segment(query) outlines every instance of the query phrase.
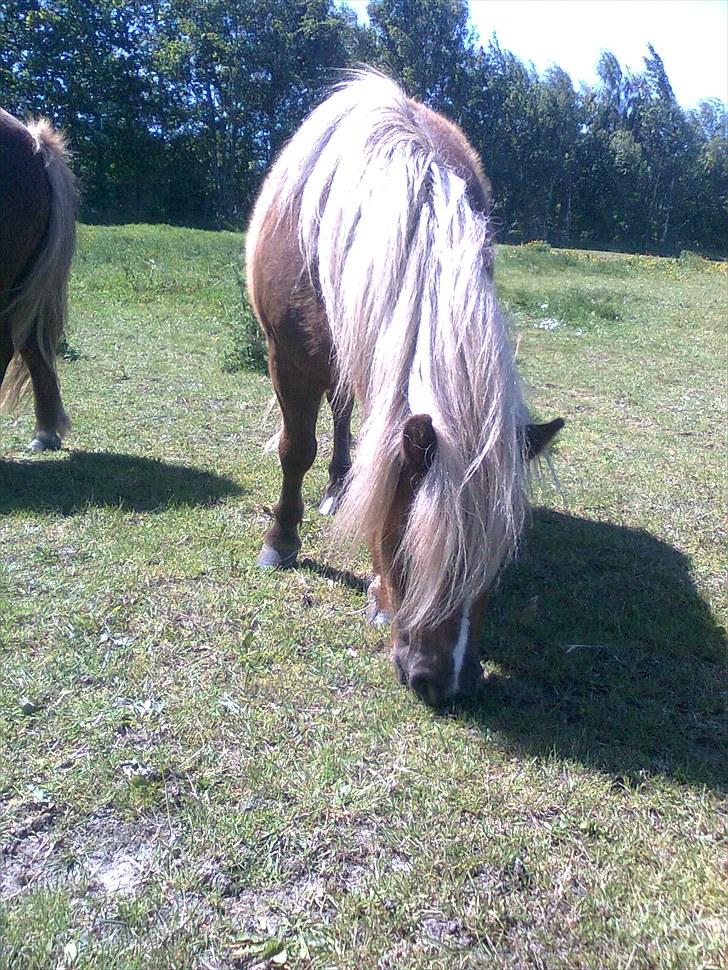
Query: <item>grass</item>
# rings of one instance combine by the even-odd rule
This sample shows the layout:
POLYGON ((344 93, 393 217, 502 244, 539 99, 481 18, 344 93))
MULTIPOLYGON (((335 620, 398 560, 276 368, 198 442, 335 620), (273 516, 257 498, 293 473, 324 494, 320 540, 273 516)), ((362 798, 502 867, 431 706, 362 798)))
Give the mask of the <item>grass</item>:
POLYGON ((140 226, 82 229, 72 288, 72 320, 61 378, 74 429, 62 453, 33 459, 23 451, 33 429, 29 412, 0 424, 0 964, 1 968, 216 968, 269 967, 716 968, 726 965, 726 846, 725 589, 720 580, 725 551, 725 267, 679 260, 503 247, 496 270, 502 296, 515 313, 519 360, 539 417, 566 416, 555 460, 565 500, 544 487, 520 561, 506 572, 493 596, 482 647, 491 678, 480 701, 438 717, 397 685, 380 634, 363 624, 365 556, 336 550, 314 507, 324 485, 330 426, 321 421, 321 454, 305 485, 304 566, 278 575, 252 566, 279 482, 277 463, 260 450, 275 427, 265 375, 224 370, 247 345, 237 271, 243 240, 237 235, 140 226))

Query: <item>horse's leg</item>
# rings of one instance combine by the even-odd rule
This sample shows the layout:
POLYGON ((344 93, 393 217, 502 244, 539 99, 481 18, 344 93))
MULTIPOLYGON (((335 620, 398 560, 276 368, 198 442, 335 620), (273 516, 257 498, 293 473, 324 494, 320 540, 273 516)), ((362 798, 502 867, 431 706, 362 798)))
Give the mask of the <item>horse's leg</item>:
POLYGON ((332 409, 334 430, 333 453, 329 468, 329 481, 319 508, 320 513, 326 515, 333 515, 338 507, 345 484, 346 477, 351 467, 351 434, 350 427, 353 404, 353 398, 347 399, 343 404, 339 404, 332 392, 327 392, 327 398, 332 409))
POLYGON ((274 520, 265 536, 263 546, 257 564, 264 567, 284 567, 293 565, 301 545, 298 529, 303 516, 303 503, 301 493, 303 477, 313 463, 317 452, 316 423, 324 388, 318 387, 299 371, 275 357, 271 357, 270 366, 271 375, 282 413, 283 423, 278 449, 283 476, 280 498, 273 511, 274 520))
POLYGON ((29 446, 31 451, 58 450, 61 446, 61 439, 70 427, 70 422, 63 407, 57 376, 42 355, 33 335, 20 352, 31 376, 34 394, 36 422, 35 434, 29 446))
POLYGON ((370 548, 374 577, 367 590, 366 620, 373 625, 384 625, 389 623, 391 619, 391 606, 389 592, 386 581, 382 578, 384 571, 381 550, 381 536, 375 541, 370 542, 370 548))
POLYGON ((14 353, 14 349, 9 329, 0 328, 0 388, 2 388, 3 379, 14 353))

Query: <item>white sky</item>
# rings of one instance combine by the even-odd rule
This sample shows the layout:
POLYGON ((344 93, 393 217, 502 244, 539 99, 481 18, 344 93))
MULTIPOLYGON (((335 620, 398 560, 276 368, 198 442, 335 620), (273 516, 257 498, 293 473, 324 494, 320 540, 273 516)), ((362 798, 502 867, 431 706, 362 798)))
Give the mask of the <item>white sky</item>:
MULTIPOLYGON (((494 30, 502 47, 515 53, 521 60, 533 62, 539 73, 554 63, 566 70, 577 89, 581 81, 593 84, 596 80, 595 67, 602 49, 612 50, 622 66, 637 72, 644 68, 643 57, 648 54, 647 44, 651 42, 662 58, 678 101, 688 109, 704 98, 716 97, 728 102, 728 0, 470 0, 471 18, 485 46, 494 30)), ((359 15, 365 14, 367 0, 347 0, 359 15)))

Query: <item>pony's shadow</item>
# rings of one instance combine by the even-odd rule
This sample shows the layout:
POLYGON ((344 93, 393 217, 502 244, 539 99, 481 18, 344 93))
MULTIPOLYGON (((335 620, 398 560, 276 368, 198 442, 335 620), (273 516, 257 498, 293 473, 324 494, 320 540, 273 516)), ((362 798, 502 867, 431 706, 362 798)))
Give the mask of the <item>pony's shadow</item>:
POLYGON ((347 570, 342 570, 327 564, 319 562, 308 557, 304 557, 298 560, 296 564, 297 568, 302 568, 314 573, 323 578, 331 580, 359 593, 366 594, 370 581, 347 570))
POLYGON ((213 504, 227 496, 239 495, 242 489, 231 480, 196 468, 133 455, 96 452, 73 451, 57 460, 32 459, 25 461, 0 461, 0 514, 19 510, 71 515, 82 511, 90 506, 120 508, 131 511, 152 511, 172 503, 188 506, 205 506, 213 504))
POLYGON ((635 786, 654 773, 720 788, 728 781, 724 702, 726 645, 725 630, 718 626, 692 581, 688 559, 680 552, 645 532, 544 510, 536 510, 523 554, 505 573, 487 611, 483 637, 483 659, 492 669, 478 698, 458 708, 456 714, 525 754, 578 760, 612 772, 618 785, 635 786))

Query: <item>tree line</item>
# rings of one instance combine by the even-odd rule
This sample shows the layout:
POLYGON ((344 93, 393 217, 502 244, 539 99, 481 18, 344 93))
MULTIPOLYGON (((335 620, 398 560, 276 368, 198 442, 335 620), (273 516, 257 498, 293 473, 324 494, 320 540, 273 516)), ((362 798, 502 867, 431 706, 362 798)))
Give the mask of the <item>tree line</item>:
POLYGON ((650 46, 641 73, 627 72, 610 51, 600 55, 597 85, 576 90, 568 74, 557 66, 540 75, 492 38, 483 44, 470 24, 466 0, 369 0, 368 23, 361 23, 349 7, 331 0, 9 0, 0 3, 0 103, 15 115, 45 114, 68 131, 83 189, 83 218, 100 221, 161 221, 197 225, 242 225, 266 169, 282 144, 346 66, 372 63, 400 81, 408 92, 458 122, 480 154, 493 187, 500 238, 544 239, 556 244, 599 244, 642 251, 671 252, 685 248, 725 254, 728 207, 728 108, 714 98, 687 112, 678 104, 659 54, 650 46))

